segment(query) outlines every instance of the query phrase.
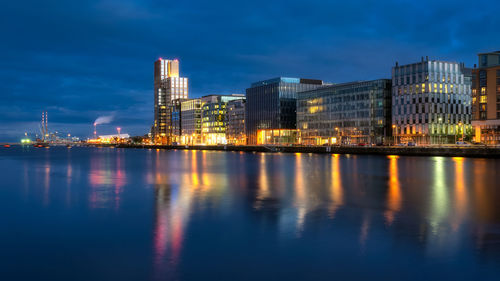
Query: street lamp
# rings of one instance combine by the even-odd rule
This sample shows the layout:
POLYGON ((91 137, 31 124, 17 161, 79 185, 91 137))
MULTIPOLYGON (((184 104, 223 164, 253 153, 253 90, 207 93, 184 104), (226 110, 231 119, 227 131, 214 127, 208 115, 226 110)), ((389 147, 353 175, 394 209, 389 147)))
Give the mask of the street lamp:
POLYGON ((397 132, 396 125, 392 124, 394 125, 392 125, 393 131, 394 145, 396 145, 397 136, 397 132))

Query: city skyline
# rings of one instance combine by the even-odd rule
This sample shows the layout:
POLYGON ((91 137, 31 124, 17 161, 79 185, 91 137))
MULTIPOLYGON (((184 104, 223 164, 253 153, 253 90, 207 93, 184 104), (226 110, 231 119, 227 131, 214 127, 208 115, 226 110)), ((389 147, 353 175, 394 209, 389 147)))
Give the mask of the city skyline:
POLYGON ((359 7, 359 3, 324 3, 312 2, 306 8, 293 1, 286 5, 274 4, 262 10, 259 5, 245 4, 230 8, 217 1, 212 8, 201 2, 196 12, 191 11, 188 4, 159 4, 155 1, 143 4, 136 1, 126 1, 119 5, 114 1, 92 1, 84 3, 63 3, 59 1, 49 1, 40 6, 36 3, 26 9, 15 3, 7 3, 2 13, 5 43, 1 48, 0 90, 3 97, 0 116, 1 131, 0 140, 17 140, 26 131, 36 131, 41 112, 49 111, 49 126, 84 137, 92 134, 92 123, 98 116, 115 114, 115 122, 107 127, 102 126, 103 133, 111 133, 118 124, 133 136, 147 133, 151 125, 153 84, 151 78, 153 71, 152 62, 160 57, 177 58, 182 62, 181 73, 190 80, 190 98, 214 93, 221 94, 242 92, 254 82, 280 76, 313 78, 335 83, 386 78, 390 78, 391 67, 397 61, 401 64, 411 63, 423 56, 441 60, 463 62, 470 68, 477 63, 477 53, 496 51, 500 43, 493 28, 500 25, 493 11, 500 4, 484 2, 490 5, 465 5, 465 1, 436 3, 431 9, 426 3, 390 2, 385 5, 368 1, 359 7), (173 35, 158 36, 167 29, 161 26, 167 23, 173 35), (188 21, 182 18, 186 15, 195 15, 188 21), (234 24, 231 28, 225 25, 228 20, 234 24), (170 41, 174 34, 178 41, 170 41))

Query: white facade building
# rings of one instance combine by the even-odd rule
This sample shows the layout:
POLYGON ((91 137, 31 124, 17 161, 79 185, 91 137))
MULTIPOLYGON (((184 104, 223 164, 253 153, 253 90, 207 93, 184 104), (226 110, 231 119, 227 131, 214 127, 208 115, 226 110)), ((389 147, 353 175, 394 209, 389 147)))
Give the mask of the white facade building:
POLYGON ((464 67, 462 63, 439 61, 431 60, 422 58, 421 62, 401 66, 397 64, 392 69, 392 114, 393 134, 400 142, 437 143, 451 143, 471 133, 471 70, 464 67))

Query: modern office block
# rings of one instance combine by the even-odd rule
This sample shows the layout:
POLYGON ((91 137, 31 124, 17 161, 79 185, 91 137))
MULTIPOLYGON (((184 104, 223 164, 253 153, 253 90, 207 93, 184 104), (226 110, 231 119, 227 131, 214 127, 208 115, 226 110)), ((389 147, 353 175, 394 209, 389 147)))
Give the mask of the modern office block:
POLYGON ((201 98, 202 104, 202 143, 211 145, 218 144, 227 144, 226 135, 226 107, 228 102, 233 100, 244 99, 245 95, 235 94, 231 95, 208 95, 201 98))
POLYGON ((181 102, 181 144, 189 144, 193 145, 202 143, 201 142, 202 112, 202 100, 198 98, 199 99, 192 99, 181 102))
POLYGON ((487 144, 500 144, 500 51, 494 52, 478 54, 479 61, 478 68, 473 69, 472 92, 472 108, 473 118, 472 123, 475 133, 475 141, 487 144))
POLYGON ((396 64, 392 69, 392 107, 392 122, 394 126, 394 134, 400 142, 415 142, 424 144, 443 143, 452 143, 463 138, 467 138, 472 132, 471 123, 471 71, 461 63, 432 60, 422 58, 421 62, 405 65, 396 64))
POLYGON ((298 93, 297 110, 297 123, 302 144, 313 145, 336 144, 387 143, 392 141, 391 134, 391 80, 385 79, 378 80, 346 83, 322 87, 317 89, 298 93))
POLYGON ((228 102, 226 108, 226 138, 228 144, 242 145, 246 144, 245 121, 245 111, 246 99, 236 99, 228 102))
POLYGON ((310 79, 294 78, 280 77, 254 83, 246 91, 246 118, 246 134, 249 144, 257 144, 257 133, 259 129, 296 129, 296 112, 297 92, 305 91, 315 89, 323 85, 323 81, 310 79))

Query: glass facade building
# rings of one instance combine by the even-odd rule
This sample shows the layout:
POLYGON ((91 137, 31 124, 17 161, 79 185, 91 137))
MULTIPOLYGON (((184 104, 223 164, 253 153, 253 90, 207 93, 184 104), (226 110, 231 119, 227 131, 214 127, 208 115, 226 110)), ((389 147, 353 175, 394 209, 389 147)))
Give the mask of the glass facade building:
POLYGON ((235 94, 231 95, 210 95, 202 97, 202 125, 201 129, 202 133, 202 143, 211 145, 222 144, 227 144, 226 135, 226 106, 229 101, 245 99, 245 96, 240 94, 235 94))
POLYGON ((473 117, 472 124, 474 128, 475 136, 475 141, 487 144, 500 144, 500 51, 495 52, 478 54, 479 61, 478 62, 479 67, 473 70, 472 89, 472 109, 473 117))
POLYGON ((309 145, 338 144, 381 143, 390 141, 391 131, 391 80, 385 79, 380 80, 346 83, 322 87, 314 90, 297 93, 297 124, 300 131, 301 143, 309 145))
POLYGON ((201 137, 202 115, 202 102, 200 98, 196 99, 192 99, 181 102, 181 144, 189 144, 193 145, 201 143, 201 137))
POLYGON ((396 65, 392 69, 392 102, 393 106, 392 115, 392 122, 394 126, 394 134, 399 142, 415 142, 424 144, 445 143, 453 143, 471 134, 471 72, 461 63, 431 60, 422 58, 421 62, 405 65, 396 65))
POLYGON ((228 102, 226 108, 226 138, 228 144, 242 145, 246 145, 245 122, 245 111, 246 99, 239 99, 237 100, 233 100, 228 102))
POLYGON ((154 121, 152 129, 153 136, 156 143, 171 143, 173 134, 172 119, 172 110, 171 112, 172 101, 178 99, 188 99, 188 78, 179 77, 179 60, 167 60, 159 58, 154 64, 154 121))
POLYGON ((297 92, 312 90, 317 88, 323 85, 323 81, 310 79, 292 78, 281 77, 254 83, 246 91, 246 118, 246 133, 248 144, 257 145, 257 133, 259 129, 296 129, 297 92))

